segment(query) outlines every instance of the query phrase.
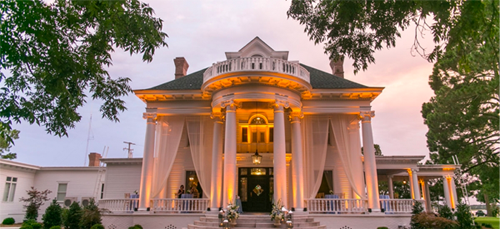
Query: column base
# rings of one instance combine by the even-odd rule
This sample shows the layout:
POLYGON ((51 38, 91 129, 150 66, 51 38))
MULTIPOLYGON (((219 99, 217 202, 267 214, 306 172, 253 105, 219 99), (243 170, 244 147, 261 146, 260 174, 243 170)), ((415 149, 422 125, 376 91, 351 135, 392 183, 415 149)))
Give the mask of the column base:
POLYGON ((381 215, 386 214, 382 212, 381 209, 372 209, 370 210, 372 211, 367 214, 376 215, 381 215))
POLYGON ((141 214, 149 214, 150 212, 150 208, 138 208, 138 210, 134 213, 141 214))
POLYGON ((211 207, 210 210, 211 211, 206 213, 209 214, 218 214, 219 212, 219 208, 217 207, 213 208, 215 207, 211 207))
POLYGON ((295 208, 295 211, 293 211, 293 214, 300 215, 304 214, 308 214, 307 210, 305 213, 304 208, 295 208))

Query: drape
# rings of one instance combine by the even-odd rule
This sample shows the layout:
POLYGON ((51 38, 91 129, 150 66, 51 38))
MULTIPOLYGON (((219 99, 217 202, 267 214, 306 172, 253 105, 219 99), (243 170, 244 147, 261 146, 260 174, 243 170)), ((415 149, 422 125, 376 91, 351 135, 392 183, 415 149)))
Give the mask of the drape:
POLYGON ((166 183, 172 168, 178 150, 184 124, 184 116, 162 116, 157 122, 157 140, 155 143, 155 151, 153 180, 151 197, 156 198, 160 197, 160 193, 166 188, 166 183))
POLYGON ((214 122, 210 118, 209 116, 198 116, 194 117, 186 117, 187 132, 190 144, 190 149, 196 173, 201 187, 203 191, 203 195, 208 198, 208 195, 211 189, 211 180, 212 158, 212 146, 213 126, 214 122))
POLYGON ((306 115, 303 120, 302 131, 305 138, 304 151, 304 181, 305 185, 304 190, 304 197, 311 199, 315 198, 321 184, 325 165, 327 149, 328 125, 328 116, 308 116, 306 115))
POLYGON ((365 192, 359 189, 356 184, 353 176, 354 170, 363 168, 354 168, 350 165, 352 164, 352 160, 355 160, 351 152, 351 142, 349 130, 350 123, 356 120, 358 118, 354 115, 334 115, 330 117, 330 122, 332 130, 333 130, 335 143, 338 149, 339 154, 347 177, 352 188, 356 195, 363 197, 366 195, 360 195, 365 192))

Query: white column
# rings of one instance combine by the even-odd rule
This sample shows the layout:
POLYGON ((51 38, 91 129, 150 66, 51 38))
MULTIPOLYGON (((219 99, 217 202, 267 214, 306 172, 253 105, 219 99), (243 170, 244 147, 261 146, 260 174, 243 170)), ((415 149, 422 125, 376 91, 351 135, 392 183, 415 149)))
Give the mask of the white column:
POLYGON ((147 120, 147 124, 143 156, 141 177, 140 190, 139 211, 146 211, 150 206, 150 198, 152 186, 152 182, 154 165, 154 145, 155 141, 156 119, 157 113, 144 113, 143 118, 147 120))
POLYGON ((429 188, 428 184, 426 180, 422 179, 421 181, 422 187, 423 195, 425 202, 425 206, 426 212, 431 212, 431 204, 430 197, 429 188))
POLYGON ((288 204, 287 199, 286 161, 285 131, 284 110, 285 102, 278 100, 276 100, 274 111, 274 142, 273 146, 274 152, 274 202, 281 201, 284 205, 288 204))
POLYGON ((301 121, 300 123, 301 114, 292 114, 291 118, 292 138, 292 173, 293 195, 293 205, 296 211, 302 211, 304 202, 303 191, 303 150, 301 130, 301 121))
POLYGON ((363 138, 364 160, 364 165, 366 181, 368 196, 368 202, 369 208, 371 208, 373 212, 380 212, 380 210, 378 184, 377 172, 375 156, 375 151, 371 123, 371 118, 374 117, 374 111, 369 111, 365 112, 359 112, 362 119, 362 132, 363 138))
POLYGON ((452 209, 455 209, 456 211, 456 207, 458 203, 458 199, 456 191, 456 186, 454 181, 454 177, 452 176, 450 176, 450 185, 452 197, 451 196, 452 202, 452 209))
POLYGON ((224 147, 224 179, 223 200, 223 208, 227 208, 229 203, 235 204, 236 196, 237 192, 236 187, 236 176, 237 172, 236 165, 236 152, 237 148, 236 143, 237 130, 236 123, 236 104, 231 99, 226 106, 225 142, 224 147))
POLYGON ((414 186, 413 182, 413 178, 411 169, 407 169, 409 179, 408 182, 410 186, 410 189, 411 199, 415 199, 414 186))
POLYGON ((212 159, 212 165, 211 194, 210 199, 211 197, 211 211, 218 212, 218 207, 219 209, 221 203, 222 181, 222 145, 223 123, 219 114, 218 116, 213 116, 214 122, 213 138, 212 159))
POLYGON ((447 176, 444 176, 443 179, 443 184, 444 188, 443 186, 444 191, 445 199, 447 205, 451 210, 452 206, 450 198, 450 189, 448 181, 447 176))
POLYGON ((390 199, 394 199, 393 183, 393 175, 389 175, 387 176, 388 180, 389 195, 390 199))
MULTIPOLYGON (((351 150, 351 160, 350 164, 351 168, 362 168, 363 164, 361 150, 361 145, 359 131, 359 120, 357 120, 350 124, 348 128, 351 150)), ((363 169, 356 169, 350 171, 354 171, 352 175, 356 188, 361 196, 359 196, 353 191, 352 198, 362 199, 366 198, 365 188, 366 188, 364 176, 363 169)))
POLYGON ((420 190, 419 185, 417 171, 416 169, 413 169, 411 170, 412 174, 412 179, 413 187, 414 199, 417 200, 421 200, 420 190))

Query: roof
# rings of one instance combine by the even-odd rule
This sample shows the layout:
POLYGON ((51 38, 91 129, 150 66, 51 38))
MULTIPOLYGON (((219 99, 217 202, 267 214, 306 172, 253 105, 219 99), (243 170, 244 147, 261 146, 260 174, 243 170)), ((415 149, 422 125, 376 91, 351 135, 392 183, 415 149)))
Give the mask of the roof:
MULTIPOLYGON (((369 88, 367 86, 360 84, 354 82, 331 74, 306 65, 300 64, 309 71, 310 75, 310 82, 313 89, 339 89, 362 88, 369 88)), ((153 87, 145 90, 200 90, 203 83, 203 74, 207 68, 195 72, 185 76, 153 87)))

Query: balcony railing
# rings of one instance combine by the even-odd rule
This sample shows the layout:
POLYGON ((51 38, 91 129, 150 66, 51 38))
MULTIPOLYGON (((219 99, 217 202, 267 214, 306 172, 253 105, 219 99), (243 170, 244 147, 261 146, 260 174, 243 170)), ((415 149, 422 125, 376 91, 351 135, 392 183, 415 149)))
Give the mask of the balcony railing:
POLYGON ((328 199, 318 198, 316 199, 311 199, 307 200, 307 208, 310 213, 364 213, 368 211, 368 205, 367 200, 357 199, 328 199))
POLYGON ((152 211, 156 212, 185 213, 201 213, 206 211, 209 205, 209 199, 203 198, 186 198, 178 199, 166 198, 164 199, 156 199, 152 200, 153 204, 152 207, 152 211))
POLYGON ((297 77, 304 80, 310 84, 310 76, 308 71, 304 68, 297 62, 292 62, 281 59, 274 58, 252 57, 248 57, 246 58, 237 58, 215 63, 204 72, 203 82, 205 82, 212 78, 223 74, 242 71, 261 71, 274 72, 281 73, 297 77))
MULTIPOLYGON (((385 213, 388 214, 408 214, 412 212, 413 205, 415 200, 409 199, 381 199, 380 201, 380 205, 381 209, 384 209, 385 213)), ((420 200, 416 200, 422 203, 424 206, 425 202, 426 201, 420 200)))
POLYGON ((103 199, 99 200, 99 208, 106 209, 104 210, 109 211, 113 213, 131 213, 138 208, 139 204, 139 199, 137 198, 126 198, 124 199, 103 199))

